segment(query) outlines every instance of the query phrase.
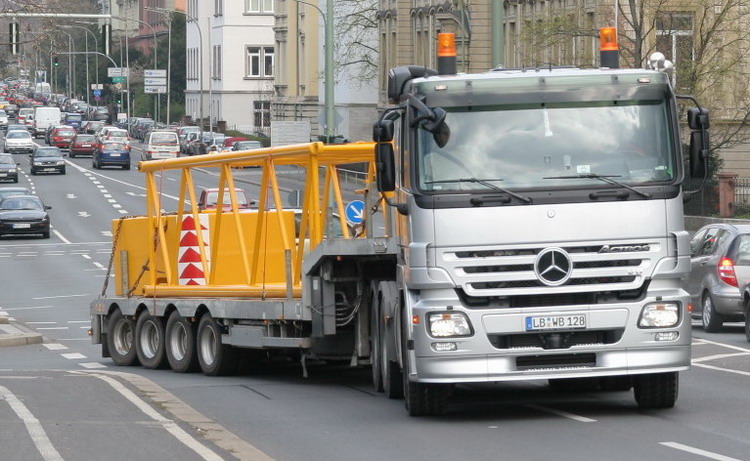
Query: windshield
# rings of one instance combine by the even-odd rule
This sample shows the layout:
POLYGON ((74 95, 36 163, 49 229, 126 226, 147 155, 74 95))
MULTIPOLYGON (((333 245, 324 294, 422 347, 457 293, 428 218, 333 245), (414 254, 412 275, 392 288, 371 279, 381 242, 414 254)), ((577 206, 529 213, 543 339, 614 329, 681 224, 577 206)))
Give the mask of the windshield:
POLYGON ((0 202, 0 209, 9 210, 42 210, 43 208, 40 201, 33 197, 7 197, 0 202))
POLYGON ((641 102, 635 103, 598 103, 578 106, 549 104, 495 107, 484 110, 457 108, 447 108, 446 122, 450 129, 450 139, 442 149, 438 147, 430 133, 423 129, 418 132, 418 161, 419 188, 425 191, 442 191, 490 190, 488 182, 504 188, 554 188, 574 186, 611 187, 593 177, 605 174, 622 183, 634 185, 671 181, 675 178, 674 163, 675 154, 668 123, 666 102, 641 102))
POLYGON ((5 138, 12 139, 30 139, 31 137, 29 133, 25 131, 16 130, 7 133, 5 138))
POLYGON ((150 143, 156 145, 176 145, 178 142, 177 135, 174 133, 163 133, 155 132, 151 134, 150 143))
POLYGON ((37 149, 34 153, 35 158, 36 157, 59 157, 61 156, 61 152, 59 150, 55 149, 37 149))

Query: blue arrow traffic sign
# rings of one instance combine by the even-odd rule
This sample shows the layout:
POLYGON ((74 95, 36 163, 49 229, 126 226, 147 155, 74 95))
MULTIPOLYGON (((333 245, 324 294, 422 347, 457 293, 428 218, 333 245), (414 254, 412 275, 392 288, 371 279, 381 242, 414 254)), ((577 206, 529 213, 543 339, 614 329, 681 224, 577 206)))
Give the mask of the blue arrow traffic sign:
POLYGON ((97 89, 92 91, 94 92, 93 93, 95 97, 100 97, 102 93, 102 91, 97 89))
POLYGON ((361 224, 364 220, 364 213, 365 203, 360 200, 354 200, 347 204, 345 211, 346 218, 349 223, 353 225, 361 224))

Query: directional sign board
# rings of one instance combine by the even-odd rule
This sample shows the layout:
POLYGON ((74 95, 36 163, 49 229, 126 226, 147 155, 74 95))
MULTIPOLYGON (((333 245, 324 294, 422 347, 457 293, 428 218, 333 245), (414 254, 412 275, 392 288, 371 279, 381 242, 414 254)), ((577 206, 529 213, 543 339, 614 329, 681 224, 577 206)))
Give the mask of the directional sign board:
POLYGON ((144 72, 144 77, 147 78, 167 78, 166 69, 145 69, 144 72))
POLYGON ((151 86, 166 86, 166 77, 162 78, 158 77, 145 77, 144 80, 144 85, 151 86))
POLYGON ((144 86, 144 93, 166 93, 166 86, 144 86))
POLYGON ((348 203, 345 210, 346 219, 351 225, 355 225, 360 224, 364 221, 364 213, 365 203, 360 200, 355 200, 348 203))
POLYGON ((108 77, 112 78, 113 77, 127 77, 129 74, 129 69, 127 68, 119 67, 112 67, 108 68, 108 77))
POLYGON ((112 77, 112 82, 115 83, 125 83, 127 79, 126 77, 112 77))

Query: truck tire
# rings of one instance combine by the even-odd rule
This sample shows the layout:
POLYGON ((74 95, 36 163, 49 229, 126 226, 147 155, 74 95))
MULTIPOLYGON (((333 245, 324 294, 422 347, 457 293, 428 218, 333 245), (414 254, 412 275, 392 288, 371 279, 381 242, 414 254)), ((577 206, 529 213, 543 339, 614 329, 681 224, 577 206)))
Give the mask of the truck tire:
POLYGON ((167 364, 164 339, 165 333, 163 319, 152 315, 145 310, 138 318, 135 331, 136 347, 138 358, 144 368, 154 369, 165 368, 167 364))
POLYGON ((640 409, 655 409, 672 408, 676 401, 678 394, 678 388, 679 382, 677 372, 670 372, 666 373, 659 373, 634 376, 634 395, 640 409))
POLYGON ((380 355, 382 383, 383 390, 389 399, 401 399, 404 395, 403 391, 402 374, 397 359, 397 347, 395 321, 399 311, 398 306, 398 289, 395 281, 384 281, 379 284, 379 292, 380 306, 378 319, 381 351, 380 355), (387 315, 391 318, 390 325, 386 320, 387 315))
POLYGON ((214 320, 210 314, 204 314, 199 323, 197 333, 197 346, 198 358, 201 370, 205 375, 212 376, 221 376, 233 374, 237 368, 237 362, 235 359, 235 350, 229 345, 223 344, 221 340, 221 329, 218 323, 214 320))
POLYGON ((408 371, 408 351, 406 347, 407 341, 404 329, 402 332, 401 346, 402 350, 403 370, 402 375, 403 392, 407 413, 411 416, 439 416, 445 414, 446 401, 452 389, 452 385, 419 383, 410 381, 408 371))
POLYGON ((193 372, 199 370, 199 365, 196 350, 196 328, 194 324, 187 319, 180 316, 179 312, 175 310, 172 312, 167 321, 165 332, 165 342, 167 359, 171 368, 174 372, 181 373, 193 372))
POLYGON ((119 366, 131 366, 139 364, 135 345, 135 322, 131 319, 122 315, 121 311, 117 308, 109 317, 106 339, 107 347, 113 362, 119 366))

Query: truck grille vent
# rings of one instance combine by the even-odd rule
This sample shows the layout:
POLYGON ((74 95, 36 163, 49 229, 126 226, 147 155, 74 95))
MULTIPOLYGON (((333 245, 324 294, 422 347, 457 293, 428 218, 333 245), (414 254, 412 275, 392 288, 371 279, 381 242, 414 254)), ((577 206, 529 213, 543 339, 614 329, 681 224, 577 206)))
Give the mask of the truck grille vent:
POLYGON ((569 354, 538 356, 525 356, 516 358, 516 368, 519 370, 545 369, 555 369, 577 367, 596 367, 596 355, 592 353, 586 353, 584 354, 569 354))
POLYGON ((528 295, 500 296, 473 296, 468 294, 462 289, 456 289, 457 293, 466 307, 475 309, 488 308, 516 308, 537 307, 572 306, 614 303, 639 300, 644 296, 649 284, 648 281, 632 290, 614 290, 595 292, 544 293, 528 295))
POLYGON ((590 345, 604 345, 617 343, 622 337, 624 329, 613 329, 611 330, 591 330, 568 332, 540 333, 508 334, 493 334, 487 336, 494 348, 505 350, 507 349, 530 348, 557 349, 566 349, 573 346, 590 345))

